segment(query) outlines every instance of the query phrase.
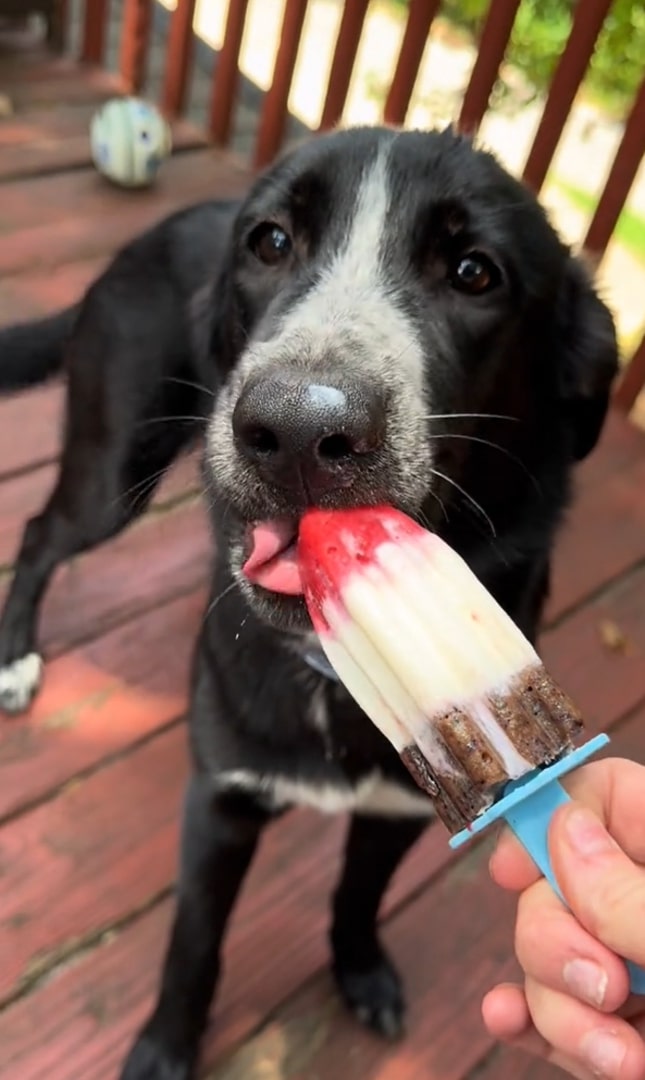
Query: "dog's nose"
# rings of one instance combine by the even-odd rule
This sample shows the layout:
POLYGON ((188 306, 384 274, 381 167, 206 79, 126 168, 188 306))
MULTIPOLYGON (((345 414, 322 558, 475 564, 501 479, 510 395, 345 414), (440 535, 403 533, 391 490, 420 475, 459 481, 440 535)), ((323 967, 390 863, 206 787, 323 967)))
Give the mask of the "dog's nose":
POLYGON ((240 452, 253 463, 265 480, 285 489, 305 489, 312 493, 350 485, 369 458, 384 442, 386 413, 382 397, 370 381, 354 378, 319 378, 295 372, 275 371, 248 381, 236 404, 233 415, 234 436, 240 452))

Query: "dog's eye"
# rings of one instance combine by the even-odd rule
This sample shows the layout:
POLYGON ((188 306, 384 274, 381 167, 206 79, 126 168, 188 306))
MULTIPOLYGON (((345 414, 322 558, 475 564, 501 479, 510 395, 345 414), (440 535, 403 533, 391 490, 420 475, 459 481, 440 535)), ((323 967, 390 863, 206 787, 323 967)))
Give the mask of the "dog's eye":
POLYGON ((480 252, 473 251, 459 257, 449 271, 448 277, 451 284, 455 289, 470 295, 480 295, 498 286, 502 280, 500 270, 488 256, 480 252))
POLYGON ((292 241, 284 229, 272 222, 266 222, 257 226, 252 232, 249 238, 249 246, 254 255, 265 264, 271 266, 277 265, 288 256, 292 248, 292 241))

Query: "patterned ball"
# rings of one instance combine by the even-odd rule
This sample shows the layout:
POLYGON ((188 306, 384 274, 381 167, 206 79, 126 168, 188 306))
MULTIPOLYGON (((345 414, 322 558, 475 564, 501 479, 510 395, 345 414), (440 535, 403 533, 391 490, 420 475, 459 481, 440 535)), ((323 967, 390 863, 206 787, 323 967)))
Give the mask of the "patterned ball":
POLYGON ((92 159, 98 172, 116 184, 126 187, 144 187, 154 182, 161 164, 170 155, 172 148, 172 139, 169 125, 156 107, 138 98, 125 97, 110 100, 103 105, 92 119, 90 135, 92 159))

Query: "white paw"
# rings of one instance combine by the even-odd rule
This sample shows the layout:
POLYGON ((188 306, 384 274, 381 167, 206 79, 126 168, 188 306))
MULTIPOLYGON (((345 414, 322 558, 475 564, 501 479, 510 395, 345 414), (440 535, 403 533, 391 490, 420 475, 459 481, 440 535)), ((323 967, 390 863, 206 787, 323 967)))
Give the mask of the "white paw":
POLYGON ((43 669, 43 660, 37 653, 30 653, 25 656, 0 669, 0 708, 9 713, 18 713, 27 709, 39 687, 43 669))

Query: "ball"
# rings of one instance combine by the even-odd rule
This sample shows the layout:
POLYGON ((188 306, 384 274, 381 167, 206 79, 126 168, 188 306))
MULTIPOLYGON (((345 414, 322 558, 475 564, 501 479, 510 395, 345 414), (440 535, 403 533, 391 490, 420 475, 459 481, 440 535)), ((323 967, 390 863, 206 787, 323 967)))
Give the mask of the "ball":
POLYGON ((91 152, 94 164, 99 173, 117 185, 130 188, 144 187, 153 183, 164 160, 170 155, 172 148, 172 139, 170 127, 158 109, 150 103, 135 97, 124 97, 110 100, 99 109, 92 119, 90 132, 91 152))

